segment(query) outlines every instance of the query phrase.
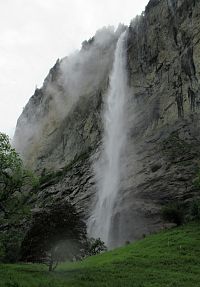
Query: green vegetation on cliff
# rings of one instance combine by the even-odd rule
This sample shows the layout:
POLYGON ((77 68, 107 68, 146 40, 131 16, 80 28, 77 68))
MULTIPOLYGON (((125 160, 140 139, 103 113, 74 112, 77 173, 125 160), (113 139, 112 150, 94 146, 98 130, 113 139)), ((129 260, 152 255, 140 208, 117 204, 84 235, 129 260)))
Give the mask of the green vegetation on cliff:
POLYGON ((9 138, 6 134, 0 132, 0 262, 10 263, 17 262, 20 257, 20 249, 21 241, 24 235, 26 227, 26 223, 29 219, 30 215, 30 205, 29 201, 31 196, 33 196, 29 189, 35 190, 34 189, 38 184, 38 179, 33 173, 25 168, 19 155, 11 145, 9 138))
POLYGON ((98 286, 155 287, 160 287, 165 286, 172 287, 190 287, 199 286, 200 282, 200 250, 199 246, 200 238, 200 227, 199 223, 191 223, 186 225, 149 236, 143 240, 137 242, 115 250, 99 255, 90 257, 80 262, 63 264, 53 273, 47 271, 46 267, 42 265, 27 265, 23 264, 15 265, 0 265, 0 286, 25 287, 54 287, 75 286, 79 287, 83 286, 90 287, 98 286))

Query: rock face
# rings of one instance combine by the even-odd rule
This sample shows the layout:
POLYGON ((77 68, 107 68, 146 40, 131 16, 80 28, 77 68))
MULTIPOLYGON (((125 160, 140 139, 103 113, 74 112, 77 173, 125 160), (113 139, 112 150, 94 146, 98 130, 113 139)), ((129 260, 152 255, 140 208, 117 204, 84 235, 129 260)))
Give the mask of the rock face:
POLYGON ((149 232, 160 225, 159 218, 156 214, 159 210, 160 205, 170 201, 189 200, 198 192, 194 186, 193 181, 197 172, 200 153, 200 135, 199 131, 200 117, 199 111, 200 89, 200 1, 150 1, 146 9, 145 15, 140 18, 138 22, 134 23, 129 27, 128 52, 128 63, 130 87, 132 88, 132 94, 130 98, 129 118, 130 124, 129 142, 127 150, 127 172, 123 183, 124 209, 120 212, 122 229, 118 232, 126 235, 130 232, 130 237, 149 232), (130 219, 134 228, 129 228, 131 223, 126 226, 122 223, 130 219))
MULTIPOLYGON (((151 0, 142 16, 133 20, 128 29, 127 52, 127 65, 130 89, 129 102, 127 110, 129 131, 127 147, 122 163, 123 174, 121 180, 120 192, 113 216, 113 228, 116 239, 116 244, 121 244, 128 240, 140 238, 142 235, 162 228, 163 224, 160 218, 160 207, 167 202, 180 200, 189 201, 199 192, 193 183, 197 173, 200 155, 200 135, 199 131, 200 119, 199 105, 200 101, 200 0, 151 0)), ((79 57, 76 61, 65 59, 57 62, 50 72, 42 89, 36 90, 19 119, 15 135, 15 143, 17 150, 21 152, 26 164, 41 173, 65 168, 61 176, 56 176, 42 185, 38 195, 38 204, 44 203, 50 200, 62 200, 67 197, 74 203, 79 211, 87 218, 92 205, 96 189, 93 173, 93 164, 98 156, 101 145, 103 99, 106 95, 109 76, 112 66, 115 47, 120 32, 107 31, 106 36, 100 33, 84 44, 80 54, 86 54, 83 58, 79 57), (78 81, 69 79, 69 71, 75 72, 76 77, 80 77, 79 70, 90 76, 78 81), (76 90, 76 95, 70 96, 70 89, 79 85, 80 89, 76 90), (98 72, 98 77, 94 72, 96 68, 98 72), (91 68, 91 61, 95 61, 91 68)))

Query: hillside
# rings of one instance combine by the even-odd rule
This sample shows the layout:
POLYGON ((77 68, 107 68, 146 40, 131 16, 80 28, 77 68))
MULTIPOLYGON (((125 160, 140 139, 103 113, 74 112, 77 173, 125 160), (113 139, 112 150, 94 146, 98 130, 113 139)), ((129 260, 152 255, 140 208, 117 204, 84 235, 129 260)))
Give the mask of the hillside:
POLYGON ((200 250, 199 246, 200 238, 200 227, 199 223, 191 223, 181 227, 161 232, 157 234, 151 235, 144 239, 121 248, 96 256, 90 257, 80 262, 60 265, 54 273, 49 273, 46 267, 41 265, 20 264, 18 265, 0 265, 0 287, 56 287, 73 286, 79 287, 83 286, 88 287, 108 286, 133 287, 196 287, 200 286, 200 250))

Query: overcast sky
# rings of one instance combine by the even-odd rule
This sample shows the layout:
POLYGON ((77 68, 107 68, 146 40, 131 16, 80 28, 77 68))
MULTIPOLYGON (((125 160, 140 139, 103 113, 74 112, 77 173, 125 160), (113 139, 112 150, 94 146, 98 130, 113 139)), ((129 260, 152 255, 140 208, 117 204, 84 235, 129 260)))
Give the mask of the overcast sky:
POLYGON ((57 58, 61 58, 80 48, 82 42, 95 34, 96 30, 104 26, 112 25, 117 26, 119 22, 129 24, 130 20, 136 15, 141 14, 149 0, 47 0, 0 0, 0 106, 0 131, 5 132, 12 137, 17 120, 28 100, 34 92, 36 85, 40 88, 49 70, 54 64, 57 58))

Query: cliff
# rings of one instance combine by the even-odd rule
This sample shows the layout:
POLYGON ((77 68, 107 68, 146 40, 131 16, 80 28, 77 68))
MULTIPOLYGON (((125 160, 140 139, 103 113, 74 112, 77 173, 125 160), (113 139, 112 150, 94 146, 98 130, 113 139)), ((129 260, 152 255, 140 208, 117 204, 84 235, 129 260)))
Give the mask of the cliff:
MULTIPOLYGON (((128 101, 128 140, 122 164, 124 173, 121 181, 119 198, 113 216, 113 229, 118 243, 138 238, 145 234, 162 228, 163 224, 160 218, 160 209, 163 204, 173 201, 189 201, 200 192, 193 183, 198 171, 200 151, 200 135, 199 131, 200 117, 199 105, 200 101, 200 2, 196 0, 151 0, 142 15, 132 21, 128 29, 127 50, 127 68, 129 79, 130 94, 128 101)), ((57 62, 51 70, 41 89, 37 89, 25 108, 18 121, 14 139, 17 150, 21 153, 26 164, 44 176, 51 173, 38 192, 38 205, 54 200, 70 199, 83 214, 87 218, 90 212, 96 190, 93 167, 101 149, 102 119, 102 112, 112 66, 116 43, 123 27, 115 32, 109 29, 101 31, 88 41, 84 42, 81 51, 77 54, 57 62)))

